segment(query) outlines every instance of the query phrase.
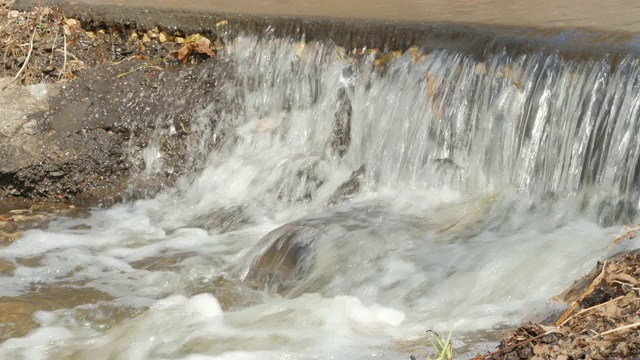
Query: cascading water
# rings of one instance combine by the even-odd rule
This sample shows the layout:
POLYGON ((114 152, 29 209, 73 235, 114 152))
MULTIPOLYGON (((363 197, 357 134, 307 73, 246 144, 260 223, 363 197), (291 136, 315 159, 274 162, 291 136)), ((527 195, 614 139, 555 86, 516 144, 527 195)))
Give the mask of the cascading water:
MULTIPOLYGON (((0 253, 3 258, 14 259, 42 256, 37 267, 19 267, 0 292, 5 296, 26 293, 29 283, 81 283, 109 294, 114 298, 68 310, 35 313, 39 329, 0 344, 2 358, 130 359, 281 358, 397 358, 430 346, 423 337, 425 329, 453 330, 459 346, 468 334, 501 326, 511 326, 550 311, 549 299, 589 269, 605 254, 618 227, 610 225, 634 219, 638 204, 640 69, 639 59, 567 60, 556 54, 531 53, 513 57, 496 51, 481 61, 463 54, 438 51, 425 55, 410 51, 386 61, 372 52, 355 61, 331 43, 301 43, 289 40, 238 37, 226 47, 236 73, 235 83, 224 84, 225 103, 239 103, 237 109, 218 109, 214 101, 191 122, 205 138, 190 149, 198 172, 183 177, 173 190, 154 198, 94 211, 88 219, 56 219, 47 230, 33 230, 0 253), (105 327, 100 320, 133 309, 143 314, 105 327), (211 129, 210 113, 224 114, 211 129)), ((148 172, 159 153, 150 150, 144 153, 148 172)))

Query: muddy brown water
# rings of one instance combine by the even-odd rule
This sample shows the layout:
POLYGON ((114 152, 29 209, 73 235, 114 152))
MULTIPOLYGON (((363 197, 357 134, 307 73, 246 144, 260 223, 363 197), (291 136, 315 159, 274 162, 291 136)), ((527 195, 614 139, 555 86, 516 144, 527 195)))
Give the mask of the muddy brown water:
POLYGON ((124 7, 138 7, 196 11, 208 13, 229 13, 319 17, 346 18, 390 21, 389 20, 430 22, 446 22, 470 24, 501 25, 524 27, 581 28, 605 31, 640 32, 640 24, 637 20, 640 16, 640 2, 631 0, 615 0, 609 1, 587 0, 566 0, 562 1, 550 0, 535 1, 481 0, 359 0, 352 1, 332 0, 198 0, 189 1, 172 0, 79 0, 71 3, 86 3, 91 5, 112 4, 124 7))

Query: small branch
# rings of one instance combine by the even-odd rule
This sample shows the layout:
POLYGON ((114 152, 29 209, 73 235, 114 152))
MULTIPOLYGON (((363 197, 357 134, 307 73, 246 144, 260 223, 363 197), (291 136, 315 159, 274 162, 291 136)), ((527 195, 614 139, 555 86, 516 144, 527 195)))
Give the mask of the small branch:
POLYGON ((639 327, 640 327, 640 322, 638 322, 636 323, 623 326, 610 330, 600 333, 599 336, 603 336, 611 334, 617 332, 634 328, 639 327))
MULTIPOLYGON (((76 61, 80 62, 84 64, 81 60, 80 60, 72 53, 67 51, 66 54, 67 56, 76 61)), ((64 53, 64 50, 60 49, 55 49, 56 52, 59 52, 64 53)))
POLYGON ((56 31, 51 51, 50 62, 53 62, 53 58, 56 48, 57 39, 59 34, 60 25, 59 25, 57 26, 56 27, 56 31))
POLYGON ((578 300, 574 302, 571 306, 561 317, 555 324, 559 326, 564 324, 571 319, 573 311, 579 306, 579 302, 585 299, 589 294, 593 292, 598 284, 604 279, 606 271, 607 265, 607 261, 605 261, 602 266, 602 270, 600 274, 596 277, 590 285, 581 296, 578 300))
POLYGON ((67 46, 66 35, 63 31, 63 48, 64 56, 63 67, 59 74, 58 81, 62 76, 66 68, 67 60, 67 46))
POLYGON ((586 309, 581 310, 575 314, 566 319, 565 321, 559 324, 559 326, 563 326, 564 325, 570 320, 580 315, 591 311, 595 309, 624 298, 624 296, 620 296, 606 302, 596 305, 586 309))
POLYGON ((0 221, 7 222, 9 222, 7 219, 0 215, 0 221))
POLYGON ((534 337, 512 345, 502 349, 486 354, 476 356, 470 360, 481 360, 486 359, 514 349, 523 345, 525 345, 531 342, 541 338, 552 333, 558 333, 560 332, 551 330, 544 333, 534 337))
POLYGON ((2 91, 6 90, 6 89, 10 84, 18 79, 28 64, 31 57, 34 45, 34 41, 37 30, 42 17, 41 12, 38 17, 38 19, 34 26, 34 28, 30 39, 29 48, 26 58, 22 66, 19 70, 18 72, 13 79, 6 84, 2 89, 2 91))
POLYGON ((116 78, 121 78, 128 75, 141 70, 160 63, 166 60, 168 58, 166 57, 145 64, 141 66, 120 74, 116 78))

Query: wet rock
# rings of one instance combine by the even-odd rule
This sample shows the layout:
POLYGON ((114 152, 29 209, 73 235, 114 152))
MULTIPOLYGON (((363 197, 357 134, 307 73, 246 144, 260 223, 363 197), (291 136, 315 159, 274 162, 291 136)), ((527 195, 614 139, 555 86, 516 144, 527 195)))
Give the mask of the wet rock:
POLYGON ((334 205, 348 200, 354 197, 360 190, 366 171, 365 165, 363 164, 356 170, 350 175, 349 179, 342 184, 338 188, 331 196, 328 202, 329 205, 334 205))
POLYGON ((246 212, 243 206, 236 206, 231 208, 217 209, 197 217, 188 222, 188 226, 193 227, 198 227, 206 229, 210 232, 217 233, 224 233, 237 230, 252 221, 251 217, 246 212))
POLYGON ((254 286, 263 287, 278 293, 285 292, 295 286, 309 271, 313 264, 313 251, 310 245, 317 237, 318 227, 306 224, 300 220, 280 227, 267 234, 261 239, 256 247, 259 251, 249 268, 243 280, 254 286))
POLYGON ((351 125, 352 107, 351 102, 344 89, 341 89, 339 96, 338 108, 334 116, 335 120, 334 125, 334 129, 331 136, 330 144, 332 152, 335 156, 342 157, 347 151, 350 144, 351 136, 351 125))
POLYGON ((37 310, 50 311, 58 309, 72 309, 79 305, 96 303, 113 300, 112 296, 94 289, 85 287, 73 287, 58 285, 48 285, 44 287, 35 289, 33 292, 20 296, 10 297, 0 297, 0 323, 4 326, 0 326, 0 342, 9 338, 25 336, 30 330, 39 327, 33 320, 33 315, 37 310))
POLYGON ((306 166, 300 169, 296 172, 296 176, 303 189, 302 194, 295 200, 300 201, 310 201, 319 188, 324 184, 326 180, 322 170, 322 165, 321 161, 317 159, 306 166))
MULTIPOLYGON (((352 236, 362 231, 373 231, 378 224, 389 222, 398 223, 400 228, 409 225, 400 217, 396 217, 385 211, 383 206, 370 205, 359 208, 333 209, 329 212, 313 215, 290 222, 275 229, 264 236, 251 250, 247 255, 247 260, 240 271, 242 281, 253 287, 288 296, 297 296, 306 292, 317 292, 340 272, 339 267, 354 266, 350 256, 358 252, 359 244, 352 236)), ((367 262, 364 257, 359 254, 357 261, 367 262)))
POLYGON ((16 265, 11 261, 4 259, 0 258, 0 275, 8 276, 12 276, 16 268, 16 265))
POLYGON ((14 233, 19 230, 17 229, 19 228, 15 220, 15 219, 10 218, 12 219, 7 219, 7 221, 4 227, 5 232, 10 233, 14 233))
POLYGON ((154 256, 135 261, 129 264, 134 268, 137 269, 152 271, 165 271, 175 269, 178 264, 184 260, 190 257, 197 255, 196 253, 186 252, 187 253, 182 253, 166 255, 162 255, 154 256))

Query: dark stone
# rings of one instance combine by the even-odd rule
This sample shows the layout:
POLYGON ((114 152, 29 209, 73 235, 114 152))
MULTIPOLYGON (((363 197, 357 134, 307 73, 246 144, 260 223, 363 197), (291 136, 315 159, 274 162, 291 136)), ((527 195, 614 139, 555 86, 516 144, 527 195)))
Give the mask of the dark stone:
POLYGON ((10 220, 9 218, 4 227, 4 230, 8 233, 12 233, 17 231, 19 227, 18 226, 15 220, 11 218, 10 220))
POLYGON ((220 233, 218 234, 237 230, 252 221, 251 217, 245 212, 244 208, 240 206, 229 208, 217 209, 197 217, 188 222, 188 226, 204 228, 211 232, 220 233))
POLYGON ((255 248, 261 251, 251 265, 247 275, 243 280, 256 287, 262 287, 278 293, 286 292, 305 276, 313 265, 313 253, 311 243, 316 239, 319 228, 297 221, 280 227, 270 232, 261 239, 255 248))
POLYGON ((334 155, 341 157, 346 153, 350 144, 351 136, 351 125, 352 107, 351 102, 344 89, 340 93, 338 104, 338 108, 334 116, 335 119, 333 132, 331 136, 331 149, 334 155))
POLYGON ((352 198, 360 191, 362 180, 366 173, 366 168, 364 164, 352 173, 347 181, 340 185, 340 187, 333 193, 328 202, 328 204, 333 205, 346 201, 352 198))

